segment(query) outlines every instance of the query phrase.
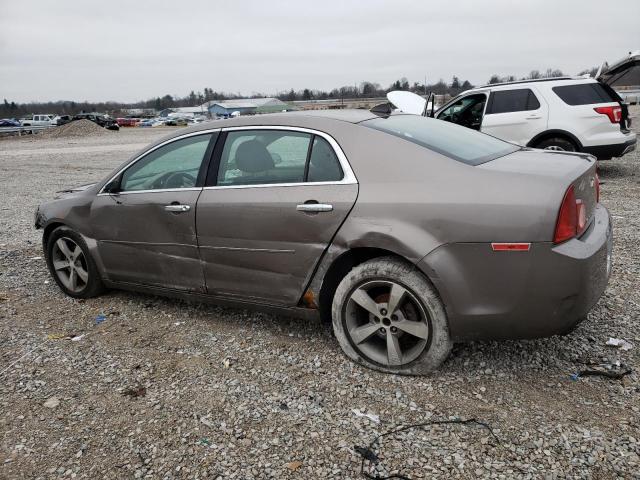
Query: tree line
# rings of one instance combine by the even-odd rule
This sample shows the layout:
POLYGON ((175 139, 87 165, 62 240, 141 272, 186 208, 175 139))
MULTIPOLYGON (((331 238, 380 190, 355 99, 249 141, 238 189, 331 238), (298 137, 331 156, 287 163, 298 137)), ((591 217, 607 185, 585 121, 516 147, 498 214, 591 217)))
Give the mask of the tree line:
MULTIPOLYGON (((217 91, 206 86, 202 91, 192 91, 184 97, 174 96, 168 94, 136 102, 90 102, 64 101, 19 103, 5 99, 0 106, 0 118, 17 118, 34 113, 51 113, 63 115, 72 115, 83 112, 103 112, 118 113, 128 109, 152 109, 159 111, 167 108, 182 107, 194 107, 213 100, 221 101, 241 98, 258 98, 267 96, 256 93, 244 97, 240 94, 217 91)), ((431 92, 438 95, 448 94, 454 96, 474 86, 467 80, 463 80, 454 75, 449 83, 441 79, 433 83, 411 82, 405 77, 398 79, 385 88, 376 82, 366 81, 333 89, 329 91, 307 88, 299 90, 291 89, 274 95, 284 102, 298 101, 329 100, 352 98, 369 98, 384 97, 389 91, 398 90, 410 91, 419 94, 427 94, 431 92)), ((563 76, 562 70, 550 68, 544 71, 533 70, 520 80, 556 77, 563 76)), ((493 74, 486 83, 491 84, 518 80, 517 76, 493 74)), ((597 67, 581 71, 579 75, 589 74, 594 77, 597 67)))

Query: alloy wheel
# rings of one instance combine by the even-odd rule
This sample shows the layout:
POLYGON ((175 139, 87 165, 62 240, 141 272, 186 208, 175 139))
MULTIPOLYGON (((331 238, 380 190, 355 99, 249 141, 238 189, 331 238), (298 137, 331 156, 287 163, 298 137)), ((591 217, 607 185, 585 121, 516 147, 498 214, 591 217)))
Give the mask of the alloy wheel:
POLYGON ((60 237, 54 244, 52 250, 52 263, 57 277, 64 286, 70 291, 74 293, 81 292, 87 285, 89 278, 88 267, 86 259, 81 247, 73 240, 68 237, 60 237))
POLYGON ((389 280, 377 280, 364 283, 353 290, 346 304, 345 329, 353 346, 358 350, 360 354, 379 364, 390 366, 400 366, 415 360, 429 346, 431 327, 430 318, 421 303, 411 291, 397 282, 389 280))

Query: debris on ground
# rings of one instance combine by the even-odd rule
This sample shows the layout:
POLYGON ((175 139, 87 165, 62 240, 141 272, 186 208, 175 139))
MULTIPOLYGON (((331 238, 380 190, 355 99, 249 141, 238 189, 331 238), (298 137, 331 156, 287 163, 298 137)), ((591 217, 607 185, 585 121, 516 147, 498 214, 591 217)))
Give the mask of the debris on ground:
POLYGON ((66 334, 58 333, 54 333, 52 334, 48 334, 47 337, 48 340, 58 340, 68 338, 68 335, 66 334))
POLYGON ((98 325, 105 321, 106 320, 106 316, 103 314, 99 314, 95 319, 95 324, 98 325))
POLYGON ((365 417, 376 423, 380 423, 380 419, 378 415, 373 414, 369 413, 364 413, 358 409, 352 409, 352 412, 358 417, 365 417))
POLYGON ((143 397, 146 395, 146 388, 143 386, 138 386, 134 387, 125 389, 122 393, 122 395, 132 397, 132 398, 143 397))
POLYGON ((200 420, 201 423, 208 427, 213 428, 214 426, 213 422, 212 422, 207 418, 209 417, 201 417, 200 420))
POLYGON ((633 344, 623 339, 614 338, 610 337, 606 343, 607 346, 615 347, 618 348, 623 351, 627 351, 632 349, 633 348, 633 344))
POLYGON ((603 365, 598 368, 593 368, 585 369, 570 375, 570 378, 575 381, 582 377, 597 376, 618 380, 632 373, 634 371, 630 367, 623 365, 603 365))
MULTIPOLYGON (((399 473, 383 476, 376 474, 371 474, 364 470, 366 460, 372 464, 378 464, 380 461, 380 456, 375 452, 382 438, 397 435, 412 430, 438 426, 451 425, 456 425, 468 427, 473 426, 480 427, 488 431, 492 438, 495 440, 496 444, 490 446, 501 446, 500 440, 497 436, 492 427, 485 422, 474 419, 467 419, 451 418, 446 420, 432 420, 398 427, 378 435, 366 447, 360 446, 354 446, 354 449, 362 458, 360 469, 360 475, 372 480, 398 479, 411 480, 408 476, 399 473)), ((483 442, 484 445, 489 444, 488 440, 483 442)), ((481 475, 482 472, 475 471, 477 475, 481 475)))
POLYGON ((295 471, 299 469, 303 464, 301 461, 294 461, 287 463, 286 466, 290 471, 295 471))
POLYGON ((51 397, 44 402, 43 406, 50 409, 53 409, 59 406, 60 402, 58 398, 54 396, 55 397, 51 397))

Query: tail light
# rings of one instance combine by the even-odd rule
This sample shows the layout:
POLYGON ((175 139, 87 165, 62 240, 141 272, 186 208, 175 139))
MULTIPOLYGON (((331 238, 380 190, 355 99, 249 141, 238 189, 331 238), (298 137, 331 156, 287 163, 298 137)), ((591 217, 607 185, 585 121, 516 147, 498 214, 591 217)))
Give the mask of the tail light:
POLYGON ((600 114, 607 115, 611 123, 620 123, 622 118, 622 110, 620 106, 608 106, 604 107, 597 107, 593 109, 600 114))
POLYGON ((557 244, 564 242, 582 234, 585 230, 587 226, 587 217, 586 206, 582 200, 576 199, 573 185, 568 188, 565 194, 559 212, 555 230, 553 242, 557 244))
POLYGON ((574 188, 572 184, 566 192, 563 199, 558 216, 553 241, 557 244, 573 238, 576 234, 577 230, 577 207, 574 188))

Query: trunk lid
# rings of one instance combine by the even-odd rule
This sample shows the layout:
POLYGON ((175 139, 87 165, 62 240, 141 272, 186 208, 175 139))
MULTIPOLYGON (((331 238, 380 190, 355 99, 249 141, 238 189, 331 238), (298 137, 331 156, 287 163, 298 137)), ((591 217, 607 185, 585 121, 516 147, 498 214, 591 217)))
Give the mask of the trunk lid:
POLYGON ((534 180, 557 185, 557 204, 559 209, 567 189, 573 184, 576 199, 583 204, 586 222, 585 232, 593 220, 597 203, 596 184, 596 159, 588 154, 563 152, 532 149, 523 149, 513 153, 474 167, 494 171, 513 173, 520 173, 529 177, 530 183, 534 180))
POLYGON ((631 52, 626 56, 610 65, 606 62, 603 63, 596 74, 595 78, 600 82, 608 85, 612 87, 617 86, 636 86, 640 84, 640 50, 631 52))
POLYGON ((630 52, 626 56, 610 65, 606 62, 602 64, 595 76, 596 80, 600 82, 610 95, 620 103, 622 110, 622 119, 620 123, 620 127, 623 132, 627 132, 631 125, 631 120, 629 115, 628 106, 614 88, 623 90, 630 87, 640 85, 640 50, 636 51, 630 52))

